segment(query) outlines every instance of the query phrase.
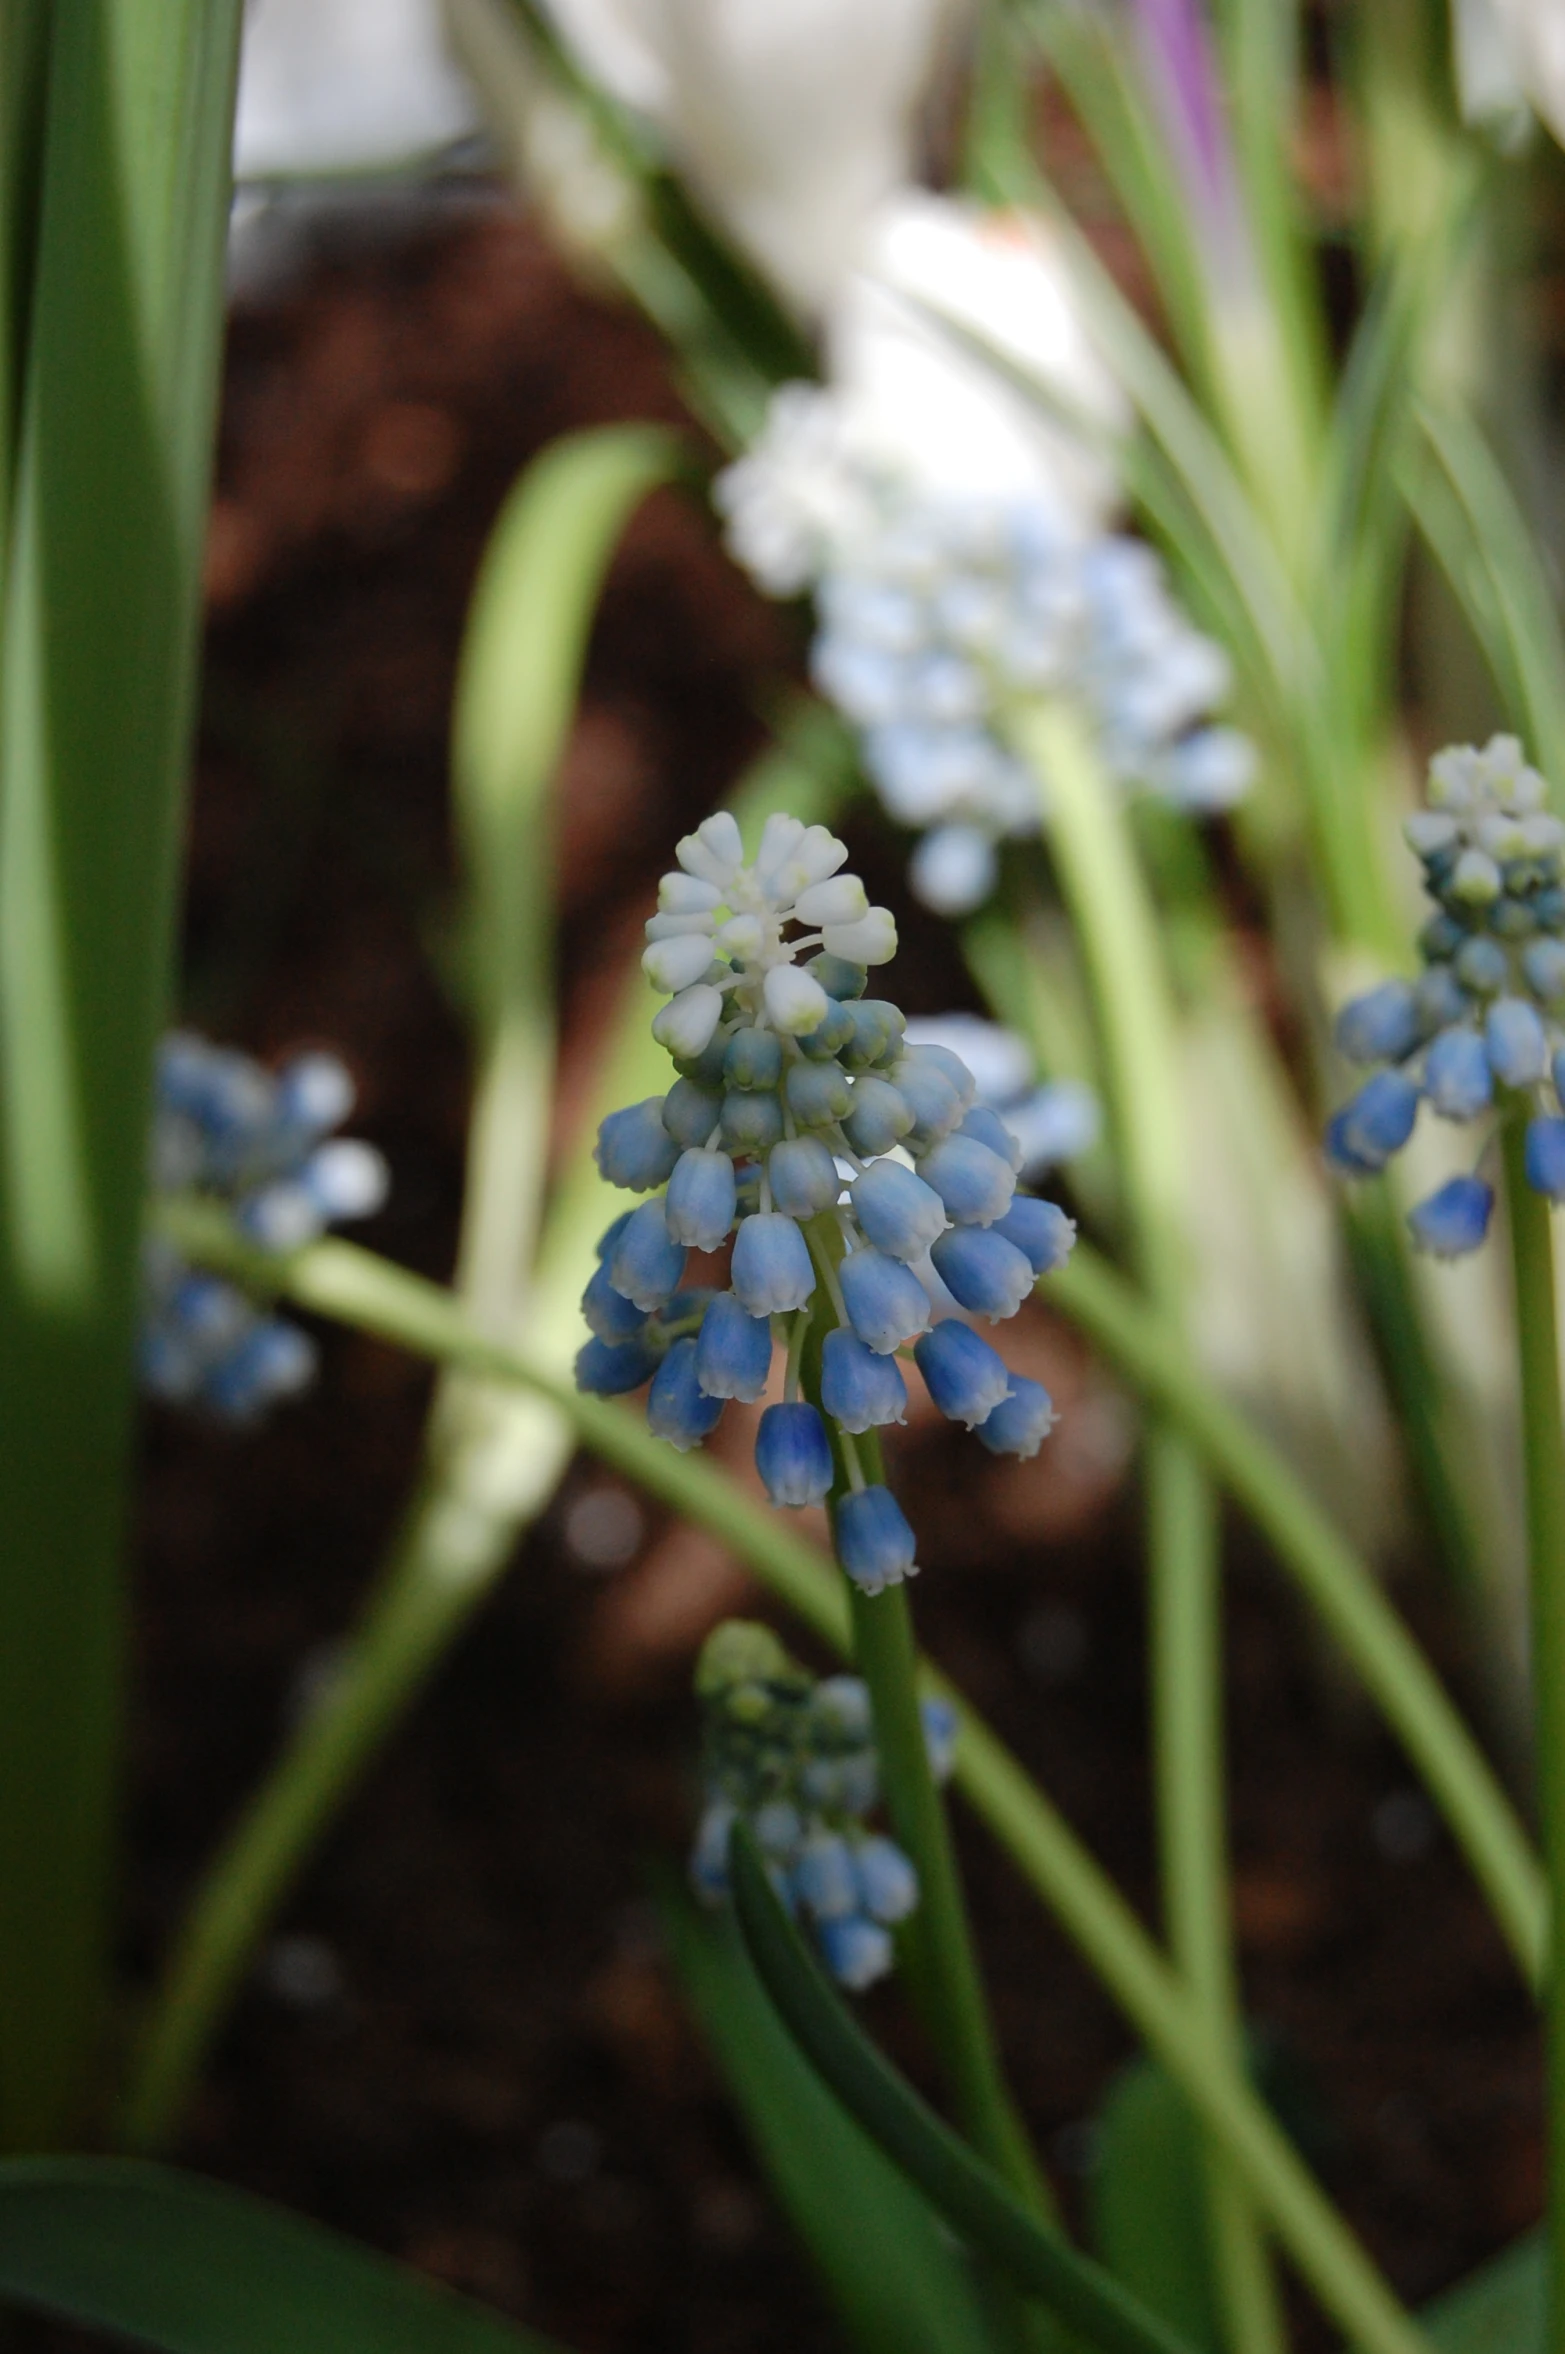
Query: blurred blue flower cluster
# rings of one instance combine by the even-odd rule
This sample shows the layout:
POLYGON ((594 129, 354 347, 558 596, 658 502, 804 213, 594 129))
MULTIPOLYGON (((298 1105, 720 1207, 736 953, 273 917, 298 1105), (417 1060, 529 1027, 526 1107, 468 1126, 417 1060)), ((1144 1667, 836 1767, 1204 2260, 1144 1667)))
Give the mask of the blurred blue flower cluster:
POLYGON ((995 885, 997 841, 1039 829, 1040 786, 1006 746, 1005 709, 1019 697, 1067 693, 1087 711, 1107 770, 1128 789, 1149 791, 1202 815, 1231 806, 1249 785, 1254 759, 1247 739, 1208 717, 1231 689, 1228 660, 1175 606, 1156 555, 1142 543, 1114 534, 1087 536, 1047 502, 923 501, 895 509, 884 528, 840 556, 819 587, 821 626, 812 657, 816 683, 861 728, 866 768, 893 818, 926 832, 911 867, 911 887, 938 912, 955 915, 981 904, 995 885))
POLYGON ((679 844, 679 869, 664 877, 643 963, 653 985, 672 994, 652 1025, 680 1074, 670 1091, 610 1115, 599 1132, 597 1163, 609 1182, 652 1197, 609 1226, 582 1306, 593 1335, 576 1360, 579 1386, 606 1396, 649 1386, 649 1425, 682 1450, 713 1431, 728 1399, 758 1402, 770 1381, 774 1318, 785 1319, 785 1394, 760 1416, 755 1461, 773 1502, 797 1507, 825 1500, 843 1463, 848 1487, 835 1506, 839 1559, 868 1594, 914 1573, 914 1536, 889 1490, 860 1476, 854 1438, 904 1417, 907 1390, 895 1354, 908 1343, 935 1404, 997 1452, 1034 1455, 1054 1421, 1047 1392, 1018 1376, 960 1315, 930 1320, 934 1278, 960 1310, 993 1321, 1013 1315, 1041 1276, 1066 1260, 1075 1228, 1054 1204, 1016 1192, 1020 1148, 996 1113, 977 1103, 972 1073, 946 1046, 910 1046, 898 1007, 864 995, 869 970, 895 953, 895 924, 843 867, 847 850, 822 827, 769 818, 753 866, 745 865, 738 824, 724 812, 679 844), (819 1407, 799 1395, 799 1360, 818 1282, 833 1310, 819 1366, 819 1407), (733 1236, 728 1286, 686 1289, 686 1251, 723 1251, 733 1236))
MULTIPOLYGON (((735 1820, 749 1823, 781 1899, 811 1926, 827 1968, 845 1986, 861 1991, 893 1966, 892 1927, 915 1910, 919 1891, 914 1867, 898 1845, 866 1824, 881 1794, 869 1694, 862 1680, 843 1674, 816 1681, 793 1662, 772 1631, 754 1622, 729 1621, 708 1637, 697 1666, 696 1689, 703 1708, 703 1812, 690 1859, 691 1878, 699 1895, 713 1903, 727 1895, 727 1849, 735 1820)), ((937 1777, 949 1773, 957 1733, 954 1713, 943 1700, 923 1703, 926 1745, 937 1777)))
POLYGON ((1017 1176, 1024 1185, 1038 1182, 1046 1173, 1089 1152, 1102 1135, 1102 1107, 1096 1091, 1082 1080, 1069 1078, 1038 1081, 1031 1047, 1016 1031, 970 1013, 953 1013, 910 1019, 905 1035, 910 1045, 946 1047, 966 1065, 975 1082, 978 1102, 997 1113, 1020 1151, 1017 1176))
MULTIPOLYGON (((1528 1184, 1553 1201, 1565 1200, 1565 881, 1565 825, 1544 808, 1547 787, 1513 736, 1494 736, 1486 747, 1452 746, 1431 761, 1427 807, 1405 823, 1435 910, 1419 935, 1424 968, 1417 981, 1391 980, 1347 1004, 1337 1022, 1337 1043, 1349 1061, 1380 1066, 1329 1122, 1325 1146, 1329 1164, 1349 1177, 1377 1174, 1411 1138, 1421 1102, 1450 1122, 1473 1123, 1511 1095, 1533 1108, 1524 1143, 1528 1184)), ((1489 1230, 1494 1190, 1476 1168, 1448 1180, 1412 1211, 1409 1222, 1417 1245, 1438 1258, 1456 1258, 1479 1248, 1489 1230)))
MULTIPOLYGON (((298 1055, 274 1074, 239 1052, 178 1031, 163 1040, 157 1063, 151 1176, 156 1193, 192 1193, 224 1203, 247 1238, 266 1250, 290 1250, 317 1238, 331 1223, 373 1215, 386 1198, 389 1177, 381 1154, 362 1141, 331 1136, 353 1107, 354 1085, 341 1061, 320 1051, 298 1055)), ((151 1236, 145 1248, 140 1361, 144 1388, 161 1400, 200 1407, 230 1422, 252 1422, 277 1400, 301 1391, 315 1375, 315 1350, 308 1336, 287 1320, 259 1311, 229 1282, 191 1268, 166 1238, 151 1236)))

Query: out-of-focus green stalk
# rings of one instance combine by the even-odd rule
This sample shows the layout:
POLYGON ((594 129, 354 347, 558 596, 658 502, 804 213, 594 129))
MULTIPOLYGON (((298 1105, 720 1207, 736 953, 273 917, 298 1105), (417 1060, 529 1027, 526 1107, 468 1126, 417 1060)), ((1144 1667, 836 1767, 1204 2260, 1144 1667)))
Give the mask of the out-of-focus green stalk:
POLYGON ((1450 64, 1449 19, 1435 0, 1377 0, 1377 5, 1343 16, 1338 27, 1340 83, 1352 107, 1344 125, 1355 137, 1364 195, 1359 228, 1370 264, 1377 264, 1398 247, 1414 248, 1434 230, 1446 201, 1447 185, 1458 155, 1474 146, 1457 121, 1450 64))
MULTIPOLYGON (((1184 1320, 1187 1283, 1183 1227, 1187 1173, 1180 1091, 1180 1039, 1164 955, 1118 787, 1102 772, 1081 719, 1063 703, 1040 703, 1017 714, 1013 736, 1047 795, 1048 843, 1077 929, 1096 1014, 1107 1096, 1123 1174, 1131 1246, 1150 1300, 1177 1329, 1184 1320)), ((1232 1949, 1221 1723, 1220 1530, 1207 1472, 1178 1429, 1162 1421, 1150 1432, 1145 1458, 1153 1727, 1162 1890, 1170 1946, 1212 2037, 1241 2065, 1243 2032, 1232 1949)), ((1218 2148, 1208 2144, 1209 2224, 1214 2270, 1232 2344, 1244 2354, 1267 2354, 1283 2345, 1282 2323, 1263 2242, 1242 2183, 1218 2148)))
MULTIPOLYGON (((1208 1471, 1182 1434, 1164 1421, 1151 1427, 1146 1440, 1150 1638, 1153 1690, 1154 1795, 1167 1943, 1212 2032, 1223 2040, 1237 2065, 1243 2062, 1242 2001, 1234 1953, 1227 1855, 1221 1601, 1221 1537, 1217 1499, 1208 1471)), ((1213 2279, 1233 2354, 1281 2354, 1285 2341, 1275 2282, 1254 2209, 1226 2156, 1207 2145, 1207 2232, 1213 2279)))
POLYGON ((1457 598, 1492 674, 1506 719, 1525 739, 1551 787, 1554 808, 1565 809, 1565 641, 1555 589, 1543 554, 1492 447, 1473 417, 1463 408, 1433 401, 1421 405, 1418 421, 1423 446, 1405 455, 1401 472, 1414 513, 1457 598))
MULTIPOLYGON (((1514 1106, 1503 1130, 1506 1204, 1510 1231, 1521 1390, 1523 1457, 1528 1532, 1535 1750, 1543 1848, 1556 1924, 1565 1910, 1565 1410, 1562 1401, 1551 1204, 1528 1184, 1525 1173, 1525 1118, 1514 1106)), ((1555 1935, 1544 1989, 1547 2103, 1546 2228, 1551 2281, 1545 2342, 1552 2350, 1565 2346, 1565 1941, 1555 1935)))
MULTIPOLYGON (((1431 114, 1430 78, 1426 0, 1398 0, 1353 14, 1364 35, 1367 143, 1385 203, 1372 258, 1407 277, 1411 302, 1371 305, 1411 324, 1401 339, 1374 336, 1389 359, 1372 404, 1345 397, 1324 427, 1307 347, 1324 339, 1296 270, 1266 273, 1275 309, 1268 325, 1264 285, 1256 295, 1261 372, 1247 355, 1244 305, 1231 306, 1227 359, 1219 348, 1210 273, 1168 196, 1174 171, 1131 48, 1099 19, 1054 0, 1032 0, 1022 13, 1062 75, 1156 274, 1199 404, 1058 206, 1054 217, 1094 329, 1142 415, 1148 436, 1123 454, 1129 486, 1207 615, 1234 651, 1270 739, 1272 761, 1296 786, 1292 807, 1272 794, 1287 837, 1303 827, 1333 939, 1356 957, 1395 970, 1407 946, 1377 809, 1388 715, 1385 681, 1407 529, 1390 486, 1414 397, 1432 368, 1474 187, 1470 144, 1451 138, 1431 114), (1275 460, 1235 436, 1234 427, 1279 438, 1275 460), (1343 483, 1367 482, 1373 495, 1343 505, 1343 483)), ((1351 1220, 1355 1255, 1369 1272, 1379 1339, 1432 1530, 1466 1593, 1483 1591, 1473 1534, 1483 1525, 1482 1502, 1469 1497, 1451 1371, 1422 1321, 1400 1230, 1375 1215, 1351 1220)), ((1237 77, 1237 147, 1252 201, 1258 169, 1274 183, 1261 208, 1275 223, 1289 202, 1273 92, 1288 81, 1289 11, 1266 0, 1228 0, 1221 17, 1237 77)), ((1320 997, 1313 963, 1296 976, 1307 1008, 1320 997)), ((1264 255, 1274 234, 1261 218, 1255 232, 1264 255)))
MULTIPOLYGON (((1060 81, 1111 182, 1115 196, 1152 271, 1183 360, 1208 391, 1205 375, 1209 359, 1196 228, 1188 207, 1171 196, 1168 155, 1143 77, 1130 66, 1126 18, 1073 6, 1069 0, 1018 0, 1016 13, 1060 81)), ((1012 188, 1010 201, 1022 200, 1026 191, 1012 188)))
MULTIPOLYGON (((10 356, 19 391, 0 674, 0 1524, 0 1887, 0 2140, 39 2147, 71 2129, 99 2030, 120 1752, 124 1527, 140 1212, 154 1041, 166 1007, 218 361, 238 0, 101 0, 54 9, 26 352, 10 356)), ((14 245, 7 257, 13 320, 27 259, 14 245)))
POLYGON ((1280 338, 1301 407, 1318 421, 1325 406, 1326 356, 1322 310, 1294 167, 1301 84, 1301 12, 1295 0, 1224 0, 1214 13, 1231 114, 1235 160, 1265 284, 1270 288, 1280 338))
POLYGON ((456 1286, 486 1330, 508 1330, 525 1309, 543 1203, 556 1051, 554 996, 556 857, 548 797, 574 716, 590 627, 611 556, 633 510, 677 469, 680 445, 662 430, 632 426, 597 429, 557 441, 525 473, 496 525, 473 600, 456 697, 453 728, 453 791, 468 910, 466 971, 480 1072, 472 1120, 456 1286))
MULTIPOLYGON (((572 1330, 559 1313, 540 1319, 532 1279, 544 1190, 555 1072, 554 961, 555 854, 548 796, 568 735, 602 578, 631 510, 675 468, 679 445, 659 430, 611 426, 556 442, 523 475, 495 524, 473 599, 457 687, 453 747, 454 793, 467 893, 466 968, 478 1059, 456 1287, 476 1327, 497 1339, 530 1326, 562 1375, 569 1365, 572 1330)), ((371 1605, 324 1697, 304 1720, 233 1830, 203 1883, 169 1959, 131 2084, 122 2131, 128 2145, 149 2150, 166 2142, 246 1962, 332 1812, 510 1555, 521 1530, 552 1494, 574 1443, 569 1426, 547 1402, 446 1370, 432 1406, 423 1473, 387 1556, 371 1605)))
MULTIPOLYGON (((49 34, 49 0, 0 0, 0 552, 8 545, 23 373, 36 250, 37 222, 49 34)), ((0 561, 0 612, 3 616, 4 566, 0 561)))

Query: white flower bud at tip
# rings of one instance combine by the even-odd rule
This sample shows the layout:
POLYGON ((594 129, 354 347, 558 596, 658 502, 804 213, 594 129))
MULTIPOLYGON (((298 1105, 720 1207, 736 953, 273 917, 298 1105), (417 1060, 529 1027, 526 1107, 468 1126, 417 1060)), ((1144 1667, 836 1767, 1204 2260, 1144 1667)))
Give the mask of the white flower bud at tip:
POLYGON ((796 863, 805 869, 810 882, 823 881, 841 868, 848 856, 847 847, 825 827, 819 824, 808 827, 794 855, 796 863))
POLYGON ((678 844, 676 854, 679 864, 688 874, 715 885, 726 886, 740 870, 743 858, 742 840, 737 822, 729 812, 722 811, 704 820, 693 835, 686 837, 678 844))
POLYGON ((789 856, 763 878, 768 897, 778 906, 790 904, 801 894, 835 874, 848 856, 847 848, 824 827, 816 825, 805 830, 789 856))
POLYGON ((863 917, 854 922, 823 927, 823 943, 827 952, 850 962, 871 966, 888 963, 894 958, 897 948, 897 935, 894 917, 887 908, 871 906, 863 917))
POLYGON ((801 821, 778 811, 766 819, 756 860, 756 870, 764 881, 791 856, 798 844, 803 840, 806 829, 801 821))
POLYGON ((658 900, 659 912, 670 915, 686 915, 696 913, 712 913, 721 903, 721 891, 716 884, 679 871, 671 871, 660 879, 658 900))
POLYGON ((766 972, 763 989, 766 1012, 775 1028, 786 1035, 802 1036, 817 1028, 826 1016, 829 1002, 823 989, 812 977, 791 965, 779 965, 766 972))
POLYGON ((748 914, 731 918, 716 934, 715 944, 722 952, 742 962, 751 962, 760 956, 764 942, 763 927, 758 916, 748 914))
POLYGON ((799 921, 811 926, 836 925, 857 921, 869 913, 869 904, 863 884, 856 875, 843 874, 810 886, 800 893, 795 903, 794 912, 799 921))
POLYGON ((658 1012, 652 1023, 652 1034, 656 1042, 673 1056, 684 1058, 700 1055, 711 1041, 722 1015, 724 998, 716 986, 698 984, 682 991, 658 1012))
POLYGON ((648 919, 645 928, 645 937, 650 942, 700 934, 710 937, 714 927, 714 918, 711 914, 691 913, 659 913, 648 919))
POLYGON ((712 942, 705 934, 655 940, 643 953, 642 966, 653 988, 673 994, 686 989, 701 980, 712 960, 712 942))

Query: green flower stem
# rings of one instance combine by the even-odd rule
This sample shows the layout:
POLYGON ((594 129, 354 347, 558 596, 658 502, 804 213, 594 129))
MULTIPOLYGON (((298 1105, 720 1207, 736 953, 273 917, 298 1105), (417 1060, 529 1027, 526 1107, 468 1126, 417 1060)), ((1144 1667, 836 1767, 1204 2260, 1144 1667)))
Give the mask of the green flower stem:
MULTIPOLYGON (((947 1812, 930 1763, 919 1703, 919 1666, 907 1588, 901 1585, 867 1597, 846 1578, 853 1656, 870 1694, 881 1776, 894 1832, 919 1875, 920 1904, 903 1934, 910 1976, 921 2014, 943 2062, 960 2122, 974 2145, 1035 2211, 1052 2216, 1054 2204, 1006 2084, 970 1928, 947 1812)), ((839 1319, 841 1294, 835 1275, 844 1244, 835 1219, 823 1213, 804 1229, 820 1279, 811 1304, 800 1364, 802 1394, 820 1410, 821 1354, 825 1335, 839 1319)), ((880 1442, 874 1430, 848 1442, 828 1420, 837 1472, 829 1506, 832 1517, 850 1488, 846 1451, 850 1442, 865 1483, 884 1484, 880 1442)))
POLYGON ((959 2115, 971 2142, 1036 2212, 1054 2212, 1029 2139, 1005 2083, 973 1943, 947 1812, 930 1766, 919 1707, 919 1666, 907 1589, 896 1586, 873 1598, 850 1589, 853 1656, 871 1692, 877 1746, 893 1829, 919 1874, 920 1903, 911 1928, 930 1999, 929 2011, 947 2066, 959 2115))
MULTIPOLYGON (((894 1834, 919 1876, 919 1905, 899 1934, 903 1963, 918 2011, 938 2052, 964 2134, 1031 2215, 1057 2222, 1057 2209, 1005 2080, 974 1944, 945 1802, 931 1771, 920 1711, 920 1670, 907 1589, 897 1585, 872 1598, 849 1586, 852 1659, 870 1692, 881 1777, 894 1834)), ((1059 2354, 1059 2331, 1048 2316, 1023 2308, 1003 2274, 991 2281, 1001 2326, 1018 2347, 1034 2354, 1059 2354)), ((878 1444, 869 1434, 871 1476, 879 1477, 878 1444)))
MULTIPOLYGON (((1219 1530, 1215 1486, 1195 1450, 1163 1420, 1148 1433, 1149 1558, 1160 1572, 1150 1581, 1151 1650, 1158 1674, 1158 1707, 1154 1715, 1155 1790, 1168 1942, 1196 1998, 1237 2063, 1243 2052, 1240 1996, 1235 1965, 1222 1810, 1224 1743, 1219 1530)), ((1271 2266, 1251 2202, 1230 2162, 1209 2146, 1207 2166, 1208 2230, 1213 2266, 1233 2345, 1242 2354, 1280 2353, 1286 2342, 1271 2266)))
MULTIPOLYGON (((1104 774, 1080 718, 1062 702, 1030 707, 1016 722, 1016 735, 1047 793, 1050 848, 1082 947, 1092 992, 1135 1257, 1148 1295, 1176 1325, 1182 1320, 1186 1287, 1183 1241, 1185 1162, 1178 1030, 1162 946, 1117 785, 1104 774)), ((1182 1435, 1164 1420, 1151 1430, 1145 1455, 1153 1733, 1161 1879, 1169 1945, 1213 2031, 1237 2062, 1243 2050, 1242 2012, 1232 1950, 1221 1704, 1220 1527, 1207 1472, 1182 1435)), ((1232 2344, 1247 2354, 1279 2354, 1285 2339, 1265 2247, 1244 2187, 1217 2146, 1207 2145, 1208 2215, 1214 2273, 1232 2344)))
MULTIPOLYGON (((1238 2162, 1288 2252, 1324 2308, 1366 2354, 1429 2354, 1424 2341, 1228 2054, 1213 2042, 1190 1997, 1130 1909, 1021 1765, 937 1674, 925 1667, 923 1689, 955 1701, 962 1711, 954 1780, 1205 2122, 1238 2162)), ((852 1650, 850 1617, 840 1574, 766 1506, 753 1501, 697 1456, 680 1456, 652 1436, 638 1413, 580 1393, 522 1346, 495 1343, 476 1331, 451 1295, 351 1244, 331 1239, 276 1258, 243 1241, 221 1210, 186 1201, 159 1209, 158 1227, 195 1263, 444 1363, 537 1392, 567 1415, 584 1445, 675 1510, 722 1537, 820 1639, 845 1656, 852 1650)), ((1258 1437, 1251 1444, 1263 1475, 1287 1484, 1292 1476, 1258 1437)), ((1193 1381, 1175 1342, 1163 1343, 1187 1385, 1193 1381)), ((1111 1302, 1118 1279, 1105 1270, 1111 1302)))
MULTIPOLYGON (((1537 1781, 1545 1858, 1556 1921, 1565 1905, 1565 1450, 1550 1204, 1527 1184, 1523 1170, 1524 1123, 1514 1115, 1504 1125, 1504 1157, 1515 1288, 1529 1556, 1537 1781)), ((1545 1991, 1548 2140, 1546 2221, 1552 2282, 1547 2345, 1565 2347, 1565 1943, 1555 1939, 1545 1991)))
POLYGON ((1045 820, 1049 847, 1080 942, 1089 980, 1139 1271, 1150 1294, 1166 1305, 1178 1302, 1184 1290, 1182 1128, 1177 1031, 1155 914, 1149 903, 1118 789, 1102 770, 1082 719, 1063 701, 1031 703, 1013 714, 1010 733, 1046 795, 1045 820))
POLYGON ((959 2233, 1012 2280, 1074 2325, 1089 2344, 1111 2354, 1195 2354, 1189 2343, 1122 2287, 1112 2273, 1076 2252, 1058 2233, 1043 2229, 1006 2183, 942 2122, 880 2052, 823 1972, 768 1880, 764 1860, 747 1825, 741 1819, 730 1834, 729 1877, 742 1936, 771 2001, 801 2050, 845 2108, 959 2233))

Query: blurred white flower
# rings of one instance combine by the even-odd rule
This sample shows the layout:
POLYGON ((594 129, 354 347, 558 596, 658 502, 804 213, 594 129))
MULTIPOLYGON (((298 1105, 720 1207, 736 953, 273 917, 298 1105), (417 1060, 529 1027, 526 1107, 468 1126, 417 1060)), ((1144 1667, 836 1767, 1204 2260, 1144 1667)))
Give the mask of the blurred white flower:
POLYGON ((662 43, 663 0, 546 0, 547 10, 584 71, 618 102, 659 121, 666 118, 672 105, 671 78, 662 43))
POLYGON ((1536 111, 1560 143, 1565 143, 1565 9, 1558 0, 1452 0, 1453 53, 1463 117, 1490 130, 1503 148, 1515 148, 1526 135, 1529 108, 1536 111))
POLYGON ((620 101, 650 118, 663 131, 673 160, 723 225, 793 306, 812 315, 826 306, 874 208, 913 176, 919 113, 946 31, 963 0, 692 0, 546 0, 551 14, 584 68, 620 101))
POLYGON ((1130 429, 1129 403, 1082 325, 1063 255, 1043 223, 906 188, 887 200, 868 225, 858 266, 847 274, 825 318, 828 385, 787 384, 774 397, 765 428, 748 453, 720 477, 715 496, 735 555, 770 594, 794 595, 877 536, 889 507, 926 493, 947 501, 1040 502, 1070 527, 1098 525, 1119 501, 1112 445, 1130 429), (1083 433, 1048 415, 934 315, 938 311, 990 343, 1054 391, 1062 412, 1090 422, 1083 433))
POLYGON ((392 168, 438 152, 474 132, 477 120, 471 93, 442 43, 437 0, 247 0, 234 143, 234 171, 240 180, 298 177, 392 168))
POLYGON ((587 106, 541 63, 532 32, 509 0, 443 0, 443 16, 454 55, 469 77, 493 143, 516 182, 542 213, 549 235, 591 276, 641 227, 642 193, 630 172, 609 153, 587 106))
POLYGON ((763 589, 776 596, 797 595, 821 575, 838 549, 873 529, 877 507, 872 471, 855 456, 846 405, 837 394, 811 383, 783 384, 772 398, 764 427, 749 451, 720 475, 714 487, 714 502, 725 519, 729 548, 763 589))
POLYGON ((854 440, 910 485, 946 494, 1050 498, 1080 521, 1101 521, 1119 501, 1119 483, 1111 447, 1130 430, 1130 404, 1087 334, 1063 251, 1045 223, 1021 213, 995 211, 909 187, 894 195, 869 222, 857 266, 827 317, 828 377, 846 404, 854 440), (1063 415, 1058 422, 960 338, 963 329, 980 338, 1054 396, 1063 415), (1063 420, 1080 416, 1083 431, 1063 420))

